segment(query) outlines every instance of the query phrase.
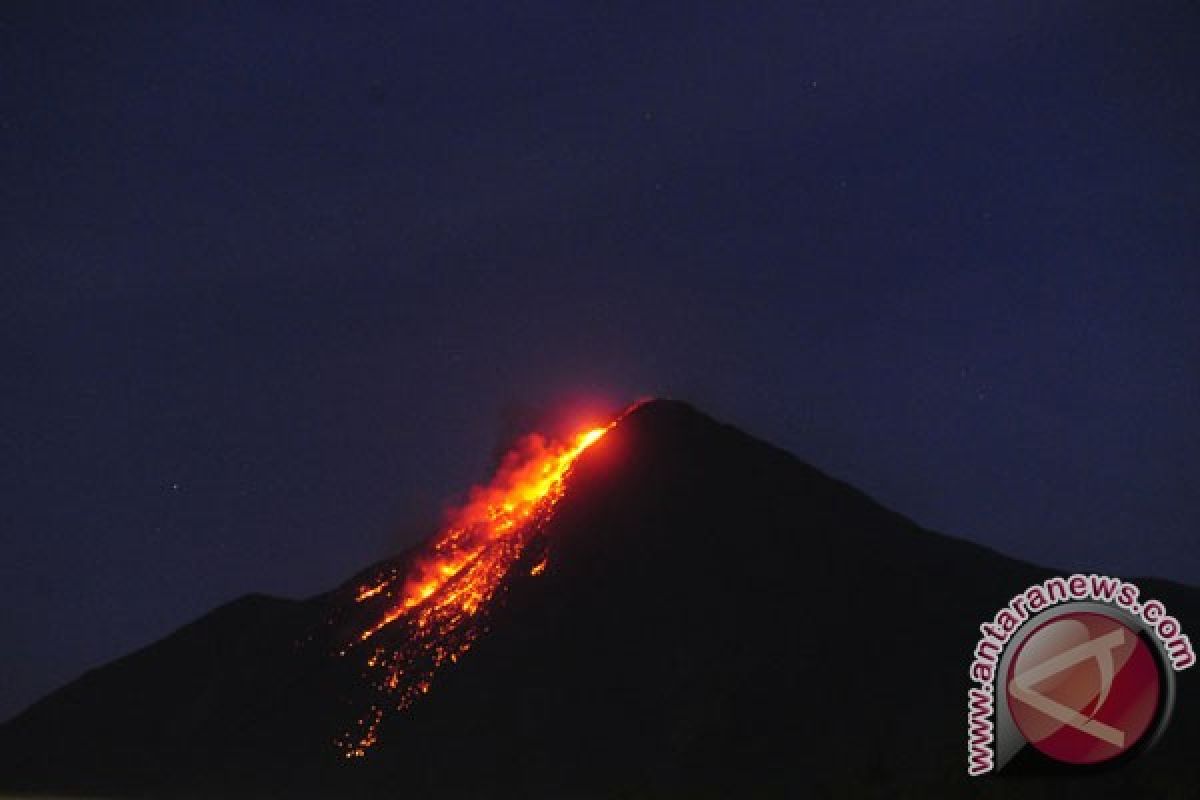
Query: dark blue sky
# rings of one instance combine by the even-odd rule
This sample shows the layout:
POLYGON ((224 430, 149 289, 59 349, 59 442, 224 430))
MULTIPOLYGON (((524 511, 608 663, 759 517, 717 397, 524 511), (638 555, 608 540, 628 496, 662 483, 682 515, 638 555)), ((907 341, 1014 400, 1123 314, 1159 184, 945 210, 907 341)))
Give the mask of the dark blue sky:
POLYGON ((0 590, 0 717, 92 666, 129 651, 244 591, 311 595, 429 531, 445 498, 483 476, 507 422, 519 411, 667 393, 773 441, 924 524, 1044 563, 1200 581, 1200 19, 1195 4, 959 2, 699 5, 535 3, 423 4, 130 4, 122 11, 12 2, 0 12, 2 471, 0 590))

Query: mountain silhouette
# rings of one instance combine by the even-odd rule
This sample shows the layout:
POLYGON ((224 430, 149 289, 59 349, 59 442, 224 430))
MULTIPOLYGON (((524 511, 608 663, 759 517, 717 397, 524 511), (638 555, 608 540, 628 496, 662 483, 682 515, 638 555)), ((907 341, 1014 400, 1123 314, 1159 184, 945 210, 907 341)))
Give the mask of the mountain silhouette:
MULTIPOLYGON (((972 544, 930 532, 792 456, 677 402, 658 400, 636 408, 574 463, 565 495, 486 611, 486 633, 407 710, 386 717, 368 757, 347 761, 333 744, 344 725, 376 699, 362 678, 360 661, 336 656, 364 612, 354 601, 358 585, 381 570, 406 570, 416 550, 374 566, 335 590, 301 602, 251 595, 219 608, 155 644, 88 673, 0 727, 0 790, 114 796, 646 798, 703 797, 1056 797, 1084 790, 1097 797, 1190 797, 1200 783, 1200 697, 1190 673, 1181 673, 1175 716, 1157 748, 1121 768, 1065 778, 1027 770, 974 780, 965 776, 967 667, 982 623, 1019 590, 1054 573, 972 544), (545 556, 545 572, 531 576, 532 560, 545 556)), ((1200 591, 1157 580, 1137 582, 1187 624, 1200 618, 1200 591)))

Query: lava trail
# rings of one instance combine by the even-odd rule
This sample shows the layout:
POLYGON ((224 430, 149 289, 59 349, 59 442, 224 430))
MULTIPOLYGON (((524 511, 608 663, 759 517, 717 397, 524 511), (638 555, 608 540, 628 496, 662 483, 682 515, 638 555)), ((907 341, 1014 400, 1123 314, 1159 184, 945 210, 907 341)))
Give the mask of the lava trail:
MULTIPOLYGON (((447 523, 405 572, 395 569, 385 571, 357 590, 356 603, 380 606, 384 611, 355 633, 339 655, 364 658, 365 672, 377 694, 376 701, 336 743, 346 758, 363 757, 378 740, 380 725, 388 709, 404 710, 429 690, 438 668, 463 656, 484 631, 483 614, 504 578, 562 497, 568 472, 577 458, 614 426, 615 422, 580 433, 566 442, 552 442, 537 434, 526 437, 505 457, 490 484, 473 488, 466 503, 450 513, 447 523)), ((544 558, 529 571, 540 575, 547 567, 544 558)))

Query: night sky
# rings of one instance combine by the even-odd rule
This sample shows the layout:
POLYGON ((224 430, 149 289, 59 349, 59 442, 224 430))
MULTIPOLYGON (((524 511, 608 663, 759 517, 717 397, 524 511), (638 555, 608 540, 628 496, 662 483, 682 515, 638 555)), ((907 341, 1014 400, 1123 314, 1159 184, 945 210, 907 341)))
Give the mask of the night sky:
POLYGON ((0 10, 1 254, 0 718, 49 690, 249 590, 306 597, 432 531, 444 502, 485 474, 515 420, 652 395, 674 396, 772 441, 925 525, 1047 564, 1200 582, 1200 18, 1195 3, 917 2, 901 12, 893 3, 581 4, 540 2, 325 4, 128 3, 125 12, 19 1, 0 10))

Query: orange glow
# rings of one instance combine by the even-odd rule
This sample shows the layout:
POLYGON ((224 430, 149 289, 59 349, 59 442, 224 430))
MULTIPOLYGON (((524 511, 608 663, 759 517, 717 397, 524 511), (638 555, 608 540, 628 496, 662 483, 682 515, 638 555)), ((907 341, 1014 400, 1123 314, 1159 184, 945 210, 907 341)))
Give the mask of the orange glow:
POLYGON ((360 588, 356 597, 356 602, 362 602, 367 599, 376 595, 383 591, 387 584, 385 582, 370 586, 364 586, 360 588))
MULTIPOLYGON (((372 684, 398 711, 406 708, 431 689, 434 673, 446 662, 456 663, 484 631, 476 616, 487 606, 507 574, 563 495, 566 476, 576 459, 613 427, 615 423, 581 432, 565 443, 553 443, 538 435, 529 436, 506 455, 490 484, 472 489, 466 502, 449 514, 446 526, 413 561, 406 574, 388 570, 357 590, 355 602, 370 607, 386 602, 375 619, 356 633, 343 655, 395 625, 400 633, 391 643, 375 646, 364 664, 373 673, 372 684)), ((337 742, 347 758, 362 757, 377 740, 383 709, 376 706, 337 742)), ((528 573, 537 576, 546 569, 547 560, 544 556, 528 573)))
MULTIPOLYGON (((513 451, 505 459, 496 478, 489 486, 474 489, 467 504, 453 513, 449 527, 436 538, 429 552, 417 561, 414 571, 402 586, 398 602, 375 623, 359 634, 359 641, 365 641, 446 587, 455 584, 454 590, 442 592, 438 600, 418 612, 418 625, 423 626, 440 611, 453 608, 471 613, 494 587, 489 578, 499 579, 504 573, 493 574, 486 559, 479 558, 494 543, 509 538, 512 532, 526 525, 537 512, 556 503, 562 490, 563 477, 578 456, 607 432, 608 428, 595 428, 577 436, 571 447, 556 448, 537 436, 528 438, 524 448, 513 451)), ((360 587, 358 597, 359 602, 382 592, 389 584, 390 578, 377 585, 360 587)))

